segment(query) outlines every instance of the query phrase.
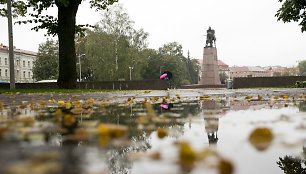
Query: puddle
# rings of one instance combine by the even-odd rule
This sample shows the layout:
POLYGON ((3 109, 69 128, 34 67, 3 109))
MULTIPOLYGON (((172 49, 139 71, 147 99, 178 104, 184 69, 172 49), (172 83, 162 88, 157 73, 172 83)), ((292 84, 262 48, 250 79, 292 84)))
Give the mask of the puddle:
POLYGON ((278 174, 295 171, 305 173, 305 166, 302 162, 306 155, 306 113, 306 103, 304 99, 296 100, 279 99, 269 100, 254 100, 246 96, 233 97, 232 99, 212 98, 208 96, 203 96, 197 100, 179 101, 164 98, 164 102, 157 102, 158 98, 151 104, 140 102, 135 103, 132 99, 127 99, 127 103, 111 104, 100 102, 96 103, 91 100, 77 101, 40 102, 36 104, 26 103, 12 107, 2 106, 0 113, 0 173, 16 174, 31 173, 65 173, 69 174, 110 173, 118 174, 129 173, 141 174, 146 173, 168 173, 199 173, 246 174, 269 173, 278 174))

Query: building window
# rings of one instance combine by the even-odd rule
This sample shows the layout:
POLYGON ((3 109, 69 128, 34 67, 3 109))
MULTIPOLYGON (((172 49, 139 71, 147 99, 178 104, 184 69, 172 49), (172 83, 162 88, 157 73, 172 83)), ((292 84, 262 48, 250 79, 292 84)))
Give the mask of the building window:
POLYGON ((25 60, 23 60, 23 67, 25 67, 25 60))
POLYGON ((8 63, 8 61, 6 57, 5 59, 5 65, 9 64, 8 63))
POLYGON ((30 67, 30 61, 28 61, 28 67, 30 67))
POLYGON ((2 75, 2 69, 0 69, 0 78, 2 75))
POLYGON ((23 76, 25 79, 26 75, 26 72, 24 70, 23 72, 23 76))
POLYGON ((9 76, 8 75, 8 71, 9 70, 5 69, 5 77, 9 76))
POLYGON ((2 60, 0 56, 0 66, 2 64, 2 60))
POLYGON ((28 72, 28 78, 30 78, 30 72, 28 72))
POLYGON ((19 60, 17 58, 16 63, 18 67, 19 65, 19 60))

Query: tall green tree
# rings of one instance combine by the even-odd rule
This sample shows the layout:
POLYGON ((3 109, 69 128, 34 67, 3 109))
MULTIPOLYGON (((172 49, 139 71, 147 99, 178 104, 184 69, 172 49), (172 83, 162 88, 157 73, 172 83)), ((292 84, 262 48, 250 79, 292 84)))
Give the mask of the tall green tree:
POLYGON ((172 87, 178 87, 182 85, 192 84, 196 84, 198 82, 199 76, 200 67, 198 61, 195 59, 190 58, 189 53, 187 58, 183 56, 183 52, 182 45, 176 42, 170 42, 172 43, 165 44, 157 50, 152 50, 148 49, 144 52, 146 52, 146 66, 143 67, 143 72, 142 77, 145 79, 158 79, 161 74, 166 71, 170 71, 173 75, 173 77, 170 82, 172 87))
POLYGON ((197 84, 199 80, 199 75, 201 68, 198 61, 196 59, 192 59, 191 60, 190 55, 188 50, 187 60, 186 61, 186 65, 188 73, 188 79, 191 85, 192 84, 197 84))
POLYGON ((34 63, 33 72, 33 78, 37 80, 37 81, 44 80, 56 79, 58 76, 58 42, 56 41, 47 39, 47 41, 39 45, 39 48, 36 60, 34 63))
POLYGON ((219 72, 219 76, 221 84, 226 84, 226 79, 227 81, 229 77, 228 76, 225 72, 221 72, 220 74, 219 72))
POLYGON ((305 77, 306 73, 306 60, 302 60, 304 61, 299 62, 298 66, 299 72, 300 75, 304 75, 305 77))
POLYGON ((302 32, 306 31, 306 1, 304 0, 279 0, 280 3, 282 3, 282 7, 278 10, 275 16, 279 19, 277 20, 281 20, 285 23, 293 21, 294 22, 299 22, 300 27, 301 25, 301 30, 302 32))
POLYGON ((147 40, 148 34, 142 29, 138 30, 134 28, 134 22, 130 18, 125 9, 119 5, 115 5, 102 15, 102 19, 97 25, 94 30, 86 32, 86 40, 85 49, 86 59, 88 59, 92 70, 92 76, 93 80, 101 81, 102 80, 114 80, 123 79, 128 80, 130 71, 129 67, 133 67, 132 74, 132 80, 142 79, 141 75, 146 59, 144 50, 147 48, 147 40))
MULTIPOLYGON (((76 68, 75 40, 75 33, 84 31, 83 27, 89 25, 76 25, 76 16, 78 9, 79 5, 84 1, 81 0, 16 0, 12 2, 14 17, 21 16, 29 16, 33 18, 19 23, 28 23, 26 22, 34 23, 32 22, 39 24, 32 29, 36 30, 43 29, 47 29, 47 34, 56 35, 58 36, 59 46, 59 71, 58 84, 60 88, 76 88, 76 83, 77 79, 76 68), (57 17, 48 15, 45 14, 45 11, 54 6, 56 6, 58 10, 57 17)), ((97 10, 103 10, 119 0, 89 0, 91 8, 95 8, 97 10)), ((0 8, 0 16, 6 16, 7 12, 6 8, 0 8)), ((0 0, 0 4, 5 4, 7 0, 0 0)))
POLYGON ((115 54, 114 49, 115 45, 113 42, 113 36, 108 34, 101 30, 101 29, 98 28, 93 31, 88 31, 88 35, 86 37, 86 46, 85 44, 86 49, 85 53, 87 58, 90 65, 90 69, 92 70, 92 77, 94 81, 101 81, 114 80, 115 70, 115 64, 113 60, 115 56, 115 54))
POLYGON ((115 56, 113 57, 115 65, 115 78, 122 78, 127 79, 127 75, 129 74, 129 67, 134 67, 133 71, 138 70, 137 66, 140 60, 139 54, 134 54, 146 48, 148 44, 147 41, 148 34, 142 29, 138 30, 134 28, 134 21, 131 20, 126 10, 120 5, 115 5, 102 15, 102 19, 99 24, 101 30, 113 37, 112 41, 114 45, 114 50, 115 56))
POLYGON ((162 63, 163 63, 161 68, 163 73, 165 71, 170 71, 173 75, 173 77, 171 81, 172 86, 174 87, 178 87, 185 84, 190 84, 189 80, 188 79, 188 73, 186 65, 186 59, 183 55, 182 45, 176 42, 170 42, 172 43, 165 44, 161 47, 159 48, 159 52, 163 57, 162 63))
POLYGON ((159 54, 156 50, 152 49, 148 49, 144 52, 146 52, 146 56, 144 57, 147 57, 146 64, 143 68, 142 78, 145 79, 159 79, 159 78, 161 74, 162 68, 164 65, 163 59, 164 61, 163 55, 159 54))

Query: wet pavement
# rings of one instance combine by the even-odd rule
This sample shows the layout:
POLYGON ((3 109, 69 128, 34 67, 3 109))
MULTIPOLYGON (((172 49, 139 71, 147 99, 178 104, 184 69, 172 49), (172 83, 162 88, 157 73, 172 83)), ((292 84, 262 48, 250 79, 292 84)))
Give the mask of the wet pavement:
POLYGON ((138 174, 147 173, 204 173, 237 174, 306 173, 305 165, 306 153, 306 89, 296 88, 284 89, 241 89, 237 90, 219 89, 193 89, 158 91, 127 91, 78 93, 0 94, 0 173, 16 174, 33 173, 69 173, 74 174, 105 173, 134 173, 138 174))

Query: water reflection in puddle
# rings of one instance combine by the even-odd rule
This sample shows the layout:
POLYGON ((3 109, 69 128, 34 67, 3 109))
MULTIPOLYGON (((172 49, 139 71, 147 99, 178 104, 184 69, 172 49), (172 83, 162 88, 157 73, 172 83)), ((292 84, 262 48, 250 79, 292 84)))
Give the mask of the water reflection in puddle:
POLYGON ((79 107, 80 103, 60 103, 60 107, 41 103, 40 105, 28 104, 12 108, 6 107, 2 108, 0 120, 0 165, 0 172, 9 174, 30 173, 149 173, 235 173, 239 174, 276 173, 285 173, 281 170, 293 170, 301 173, 305 172, 305 167, 301 161, 305 160, 306 122, 306 102, 302 100, 298 101, 280 100, 282 101, 218 100, 206 99, 193 101, 147 104, 111 104, 93 105, 91 101, 79 107))

